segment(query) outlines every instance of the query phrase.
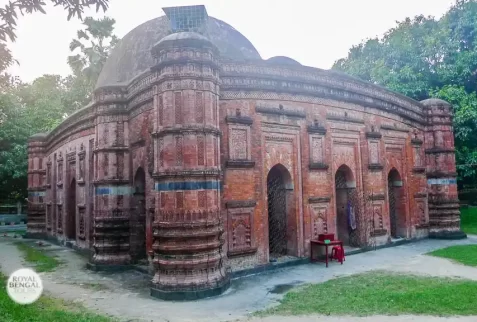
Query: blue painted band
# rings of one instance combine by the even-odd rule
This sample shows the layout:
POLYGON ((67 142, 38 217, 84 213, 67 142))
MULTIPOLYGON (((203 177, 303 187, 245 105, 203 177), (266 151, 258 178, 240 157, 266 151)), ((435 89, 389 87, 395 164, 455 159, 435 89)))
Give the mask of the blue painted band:
POLYGON ((46 196, 46 192, 44 191, 32 191, 28 192, 28 194, 31 198, 32 197, 41 196, 42 197, 46 196))
POLYGON ((435 184, 444 185, 457 184, 457 180, 454 178, 440 178, 438 179, 434 178, 432 179, 428 179, 427 182, 430 185, 435 184))
POLYGON ((128 185, 124 185, 126 186, 100 186, 96 187, 95 192, 96 195, 131 195, 132 193, 132 188, 128 185))
POLYGON ((219 181, 188 181, 186 182, 173 182, 155 183, 155 191, 166 191, 187 190, 221 190, 221 185, 219 181))

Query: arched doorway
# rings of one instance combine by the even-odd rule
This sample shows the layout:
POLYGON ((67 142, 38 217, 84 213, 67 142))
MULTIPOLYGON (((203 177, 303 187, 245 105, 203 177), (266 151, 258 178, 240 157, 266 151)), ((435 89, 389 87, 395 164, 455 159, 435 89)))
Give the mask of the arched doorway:
POLYGON ((145 172, 142 167, 139 167, 136 172, 134 179, 134 206, 135 210, 132 217, 131 246, 132 253, 132 257, 135 261, 139 261, 147 257, 146 248, 146 219, 145 196, 145 172))
POLYGON ((271 261, 281 256, 287 255, 296 256, 297 252, 297 234, 295 212, 295 204, 291 176, 287 168, 280 164, 273 167, 269 172, 267 178, 268 215, 269 256, 271 261))
POLYGON ((66 238, 71 240, 76 241, 76 211, 77 207, 76 198, 76 181, 77 180, 73 179, 70 184, 68 191, 68 206, 66 226, 67 226, 66 233, 66 238))
POLYGON ((407 234, 405 214, 405 208, 404 191, 403 182, 399 173, 394 167, 388 174, 388 200, 389 206, 390 224, 390 228, 391 238, 405 238, 407 234))
POLYGON ((356 183, 351 169, 345 165, 341 165, 338 169, 335 175, 335 185, 336 209, 337 213, 336 220, 336 230, 337 238, 342 241, 344 245, 352 245, 350 236, 357 228, 356 218, 355 199, 357 198, 353 198, 356 193, 356 183))

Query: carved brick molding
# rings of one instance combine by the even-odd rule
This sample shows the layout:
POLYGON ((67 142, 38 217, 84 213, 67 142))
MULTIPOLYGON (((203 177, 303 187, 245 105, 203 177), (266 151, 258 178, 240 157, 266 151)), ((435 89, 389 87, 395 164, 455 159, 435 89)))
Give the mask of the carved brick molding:
POLYGON ((363 124, 366 122, 362 119, 354 118, 355 117, 346 116, 332 115, 328 114, 325 119, 337 121, 347 122, 352 123, 363 124))
POLYGON ((304 112, 287 110, 282 107, 275 108, 269 107, 260 106, 256 106, 256 111, 257 113, 270 114, 281 115, 291 117, 306 118, 306 113, 304 112))
POLYGON ((253 124, 253 120, 251 117, 245 116, 226 116, 226 121, 227 123, 238 124, 251 125, 253 124))
POLYGON ((309 169, 312 170, 327 170, 329 169, 329 165, 324 163, 310 163, 309 165, 309 169))
POLYGON ((428 224, 419 224, 414 227, 417 229, 427 229, 431 226, 428 224))
POLYGON ((255 161, 243 160, 230 160, 226 161, 226 167, 229 168, 254 168, 255 166, 255 161))
POLYGON ((385 229, 377 229, 373 231, 370 234, 371 237, 378 237, 387 235, 387 230, 385 229))
POLYGON ((330 196, 325 196, 327 197, 309 197, 308 202, 310 204, 326 203, 330 202, 331 198, 330 196))
POLYGON ((145 146, 146 141, 144 139, 140 139, 136 141, 131 144, 131 148, 137 148, 145 146))
POLYGON ((414 198, 427 198, 427 193, 415 193, 414 196, 414 198))
POLYGON ((103 179, 99 180, 94 180, 93 183, 95 185, 103 185, 107 184, 118 185, 127 185, 131 182, 127 179, 103 179))
POLYGON ((374 164, 370 164, 368 165, 368 169, 371 171, 380 171, 384 169, 384 166, 382 164, 376 163, 374 164))
POLYGON ((434 171, 432 172, 427 172, 426 174, 427 178, 442 178, 457 177, 457 172, 448 172, 438 171, 434 171))
POLYGON ((216 128, 212 127, 208 127, 202 126, 201 127, 195 126, 183 126, 179 128, 166 128, 160 131, 161 132, 156 132, 152 133, 153 138, 154 137, 161 137, 172 134, 192 133, 195 134, 213 134, 217 136, 222 136, 222 132, 216 128))
POLYGON ((453 148, 445 148, 433 147, 435 148, 427 149, 426 148, 425 153, 428 154, 432 154, 449 153, 455 153, 455 149, 453 148))
POLYGON ((122 152, 129 151, 129 147, 124 146, 120 147, 121 146, 117 146, 115 147, 106 147, 96 148, 92 151, 95 153, 106 152, 111 152, 113 153, 118 152, 122 152))
POLYGON ((308 133, 313 134, 320 134, 325 135, 327 132, 326 128, 322 126, 318 125, 310 125, 307 127, 308 133))
POLYGON ((379 132, 367 132, 365 133, 366 137, 366 138, 371 139, 369 138, 376 139, 380 139, 382 138, 382 134, 379 132))
POLYGON ((237 208, 246 208, 255 207, 257 202, 255 201, 257 200, 234 200, 232 201, 227 201, 225 204, 226 208, 230 209, 237 208))
POLYGON ((227 252, 227 256, 231 258, 236 257, 249 255, 253 254, 257 251, 257 247, 252 247, 247 249, 241 250, 230 250, 227 252))
POLYGON ((374 194, 369 196, 369 199, 373 201, 385 200, 385 194, 374 194))
POLYGON ((426 167, 413 167, 412 171, 413 173, 422 174, 426 172, 426 167))
POLYGON ((412 139, 411 142, 413 145, 420 146, 423 144, 423 141, 419 139, 412 139))
POLYGON ((409 131, 408 129, 400 128, 396 126, 389 125, 383 124, 382 126, 381 124, 381 129, 389 130, 392 131, 403 132, 408 133, 409 131))
POLYGON ((451 121, 436 121, 438 120, 429 122, 428 123, 429 126, 441 125, 448 126, 452 126, 453 124, 453 122, 451 121))
POLYGON ((168 172, 157 172, 152 174, 152 178, 159 179, 171 177, 193 177, 214 176, 219 176, 221 172, 221 171, 215 168, 209 168, 211 169, 189 170, 172 171, 168 172))

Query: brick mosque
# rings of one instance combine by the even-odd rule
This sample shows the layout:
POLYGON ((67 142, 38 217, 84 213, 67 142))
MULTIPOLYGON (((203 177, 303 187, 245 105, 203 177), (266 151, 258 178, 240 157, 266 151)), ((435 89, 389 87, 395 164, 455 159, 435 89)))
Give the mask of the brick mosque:
POLYGON ((419 102, 341 73, 304 66, 284 55, 263 60, 250 41, 227 23, 209 16, 204 6, 164 7, 165 15, 142 24, 126 35, 111 53, 98 80, 92 102, 68 117, 50 133, 33 135, 28 141, 28 162, 29 212, 27 233, 30 237, 47 238, 71 245, 90 254, 89 267, 96 270, 126 268, 139 263, 147 263, 151 271, 151 294, 160 298, 194 298, 222 293, 229 286, 231 273, 265 265, 281 256, 304 258, 310 255, 310 241, 323 233, 332 233, 347 245, 358 247, 372 236, 374 245, 391 244, 395 239, 442 238, 462 237, 457 189, 451 105, 441 100, 431 99, 419 102))

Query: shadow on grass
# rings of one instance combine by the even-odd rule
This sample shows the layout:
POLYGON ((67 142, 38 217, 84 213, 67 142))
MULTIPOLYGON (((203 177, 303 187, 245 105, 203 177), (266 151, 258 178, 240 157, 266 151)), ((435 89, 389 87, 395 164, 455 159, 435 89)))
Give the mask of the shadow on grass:
POLYGON ((39 272, 50 272, 55 270, 61 263, 57 258, 46 254, 45 250, 39 249, 20 241, 16 241, 15 244, 17 248, 21 251, 25 260, 29 263, 33 264, 36 271, 39 272))
POLYGON ((286 294, 280 304, 276 307, 257 313, 258 316, 275 315, 304 315, 308 314, 364 316, 375 315, 395 315, 408 314, 441 316, 462 315, 477 315, 477 307, 474 302, 477 297, 477 282, 473 281, 444 278, 437 278, 398 274, 379 271, 374 271, 367 273, 338 278, 319 284, 314 284, 300 287, 286 294))

